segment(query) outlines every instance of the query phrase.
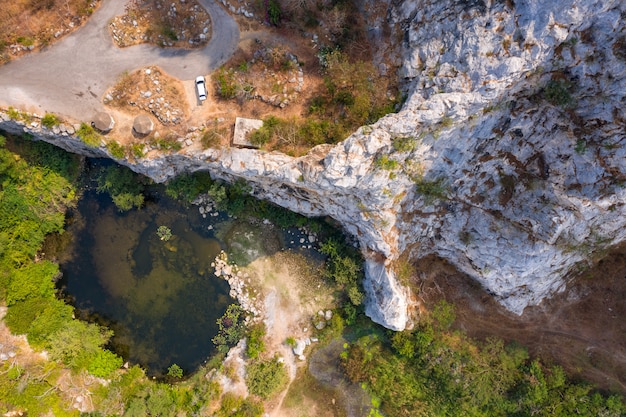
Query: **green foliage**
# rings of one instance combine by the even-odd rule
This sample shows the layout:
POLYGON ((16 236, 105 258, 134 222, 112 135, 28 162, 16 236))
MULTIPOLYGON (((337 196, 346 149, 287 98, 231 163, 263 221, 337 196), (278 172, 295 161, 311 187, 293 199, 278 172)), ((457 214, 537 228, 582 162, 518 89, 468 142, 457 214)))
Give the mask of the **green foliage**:
POLYGON ((241 398, 231 393, 226 393, 222 398, 221 406, 214 416, 219 417, 259 417, 263 414, 264 410, 261 404, 248 399, 241 398))
POLYGON ((417 144, 417 139, 414 137, 407 137, 401 136, 403 137, 396 137, 392 139, 392 145, 395 151, 405 153, 412 152, 416 148, 417 144))
POLYGON ((291 336, 290 335, 285 341, 286 344, 292 348, 295 348, 297 343, 295 337, 291 336))
POLYGON ((220 98, 225 99, 231 99, 235 97, 240 89, 240 87, 235 78, 233 71, 229 71, 224 69, 219 69, 212 76, 217 88, 217 92, 220 98))
POLYGON ((117 165, 112 165, 102 169, 97 178, 97 190, 99 193, 108 192, 119 211, 127 211, 135 207, 139 208, 143 205, 144 199, 143 191, 144 186, 139 176, 128 169, 117 165))
POLYGON ((161 241, 167 241, 172 238, 172 233, 170 228, 166 226, 162 225, 157 228, 157 234, 161 241))
POLYGON ((169 134, 162 137, 151 137, 149 141, 151 146, 156 147, 161 150, 170 151, 178 151, 182 149, 182 145, 177 139, 175 134, 169 134))
MULTIPOLYGON (((35 271, 30 268, 41 268, 49 272, 44 266, 27 268, 17 272, 21 268, 32 262, 47 233, 62 233, 64 224, 64 209, 75 204, 75 187, 72 182, 75 178, 77 164, 76 160, 50 145, 39 142, 15 141, 13 146, 19 150, 19 155, 13 153, 4 148, 6 140, 0 136, 0 295, 5 296, 12 276, 18 280, 23 279, 24 275, 35 271)), ((20 295, 13 295, 11 300, 20 299, 20 295)), ((17 285, 12 286, 17 290, 17 285)))
POLYGON ((133 157, 137 159, 141 158, 144 156, 144 152, 145 144, 141 143, 132 143, 129 148, 129 150, 133 157))
POLYGON ((51 128, 56 125, 60 124, 60 119, 55 115, 47 112, 41 120, 41 124, 47 128, 51 128))
POLYGON ((254 359, 258 358, 261 353, 265 351, 265 346, 263 340, 266 334, 266 330, 265 325, 261 322, 251 327, 248 332, 247 338, 246 353, 249 358, 254 359))
POLYGON ((100 146, 101 142, 101 136, 96 131, 93 127, 83 122, 80 126, 76 133, 77 135, 83 142, 92 147, 96 147, 100 146))
POLYGON ((424 202, 427 204, 432 204, 435 200, 446 199, 447 197, 448 190, 444 179, 442 178, 431 180, 426 180, 421 176, 417 176, 414 180, 416 187, 416 191, 424 197, 424 202))
POLYGON ((126 152, 125 148, 116 141, 111 141, 106 144, 106 147, 111 156, 118 159, 122 159, 126 157, 126 152))
POLYGON ((166 185, 166 194, 170 197, 188 204, 192 202, 199 194, 207 192, 208 189, 215 184, 208 172, 196 172, 192 174, 182 174, 169 181, 166 185))
POLYGON ((76 320, 72 320, 65 323, 63 327, 49 337, 45 344, 51 359, 60 361, 74 369, 86 369, 91 363, 101 352, 101 347, 108 342, 113 332, 97 325, 76 320))
POLYGON ((247 373, 246 378, 246 383, 250 392, 264 399, 270 398, 274 394, 281 390, 288 383, 288 375, 284 365, 277 357, 271 359, 251 361, 246 368, 247 373))
POLYGON ((432 321, 423 317, 415 331, 389 332, 388 340, 372 335, 363 336, 349 345, 341 356, 343 369, 352 381, 362 383, 377 401, 374 408, 389 416, 443 415, 456 416, 565 416, 578 415, 589 416, 606 415, 619 416, 626 411, 624 402, 617 397, 604 397, 592 392, 589 387, 567 381, 562 369, 558 367, 547 368, 538 360, 529 361, 526 350, 515 345, 506 346, 500 339, 488 339, 481 344, 460 334, 444 330, 452 319, 451 306, 442 303, 434 312, 432 321))
POLYGON ((11 361, 5 361, 0 366, 0 411, 3 415, 20 414, 26 415, 25 409, 29 415, 36 416, 52 415, 57 416, 78 416, 78 410, 69 411, 69 407, 63 402, 60 391, 53 384, 53 380, 48 376, 55 371, 54 366, 47 365, 43 366, 39 362, 16 365, 11 361))
POLYGON ((168 368, 167 375, 174 378, 182 378, 183 376, 183 371, 181 367, 176 364, 173 364, 169 367, 168 368))
POLYGON ((365 298, 360 286, 363 278, 363 272, 361 266, 363 262, 356 251, 352 250, 345 244, 331 238, 325 241, 320 248, 320 252, 328 256, 324 273, 326 277, 335 282, 339 288, 343 290, 349 301, 356 306, 361 305, 365 298))
POLYGON ((234 304, 230 304, 222 317, 217 320, 218 329, 218 333, 212 340, 220 352, 227 352, 230 348, 236 344, 245 336, 246 330, 245 323, 246 313, 241 306, 234 304))
POLYGON ((162 22, 161 27, 161 34, 166 38, 167 38, 172 41, 178 41, 178 36, 174 28, 166 22, 162 22))
POLYGON ((267 3, 267 15, 269 23, 275 26, 278 26, 280 22, 282 14, 282 9, 281 11, 280 3, 276 0, 269 0, 267 3))
POLYGON ((570 91, 573 87, 572 83, 562 80, 550 80, 544 89, 544 96, 547 101, 552 104, 558 106, 566 108, 570 107, 575 103, 571 95, 570 91))
POLYGON ((223 139, 227 136, 229 132, 226 128, 221 128, 214 127, 210 128, 207 128, 203 133, 201 137, 201 142, 204 149, 213 148, 218 148, 221 144, 223 139))
POLYGON ((399 162, 396 160, 389 157, 389 155, 385 154, 377 158, 374 162, 375 167, 382 169, 391 171, 396 170, 399 166, 399 162))
POLYGON ((438 330, 448 330, 455 321, 456 317, 453 305, 449 303, 444 300, 442 300, 435 305, 432 312, 432 317, 434 324, 438 330))
POLYGON ((386 96, 387 91, 386 80, 379 76, 371 63, 360 61, 350 61, 347 56, 337 50, 328 50, 324 55, 324 59, 326 70, 325 84, 326 90, 322 97, 325 97, 325 105, 320 107, 324 107, 327 112, 342 115, 341 120, 347 131, 353 131, 359 126, 372 123, 386 113, 393 112, 397 101, 391 100, 386 96))
POLYGON ((585 140, 581 139, 579 140, 577 140, 576 144, 574 150, 575 148, 576 153, 581 154, 581 155, 585 153, 587 149, 587 143, 585 140))
POLYGON ((99 350, 95 356, 91 360, 87 368, 88 372, 97 377, 107 378, 116 370, 122 366, 123 361, 121 357, 108 350, 99 350))
POLYGON ((11 306, 17 302, 25 300, 29 298, 49 298, 55 294, 55 289, 53 280, 59 273, 59 269, 58 265, 46 260, 36 263, 30 263, 14 271, 11 275, 9 286, 7 290, 6 299, 7 305, 11 306))

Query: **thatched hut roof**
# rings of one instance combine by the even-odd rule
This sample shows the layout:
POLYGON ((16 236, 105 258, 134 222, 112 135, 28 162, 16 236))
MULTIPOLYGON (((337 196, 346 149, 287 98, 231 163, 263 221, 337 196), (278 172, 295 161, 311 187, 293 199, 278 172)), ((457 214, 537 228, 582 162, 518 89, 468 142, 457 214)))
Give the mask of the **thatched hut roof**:
POLYGON ((154 127, 154 123, 152 119, 148 116, 144 114, 138 116, 134 119, 133 126, 133 131, 138 135, 144 136, 149 134, 153 131, 154 127))
POLYGON ((93 118, 91 123, 93 127, 103 133, 107 133, 112 129, 115 124, 113 117, 109 113, 103 112, 98 112, 93 118))

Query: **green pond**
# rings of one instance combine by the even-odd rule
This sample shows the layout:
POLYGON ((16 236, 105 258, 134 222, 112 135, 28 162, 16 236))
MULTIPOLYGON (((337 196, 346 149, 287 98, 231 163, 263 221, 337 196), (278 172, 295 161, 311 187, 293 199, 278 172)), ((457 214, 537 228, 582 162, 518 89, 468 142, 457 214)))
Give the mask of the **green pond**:
POLYGON ((88 190, 80 201, 75 215, 78 219, 70 230, 74 235, 74 249, 70 257, 61 264, 63 291, 77 308, 83 318, 105 324, 115 332, 112 349, 132 363, 138 363, 147 368, 150 373, 159 374, 174 362, 187 371, 195 370, 213 351, 212 337, 217 333, 216 320, 234 300, 228 295, 229 289, 226 282, 215 277, 210 264, 222 248, 220 242, 200 230, 197 208, 186 209, 166 198, 148 203, 145 208, 121 214, 107 201, 108 197, 88 190), (163 242, 157 234, 157 228, 162 225, 171 229, 172 238, 163 242))
POLYGON ((77 308, 77 315, 84 319, 105 325, 115 332, 110 348, 132 364, 140 364, 152 375, 163 375, 169 366, 175 363, 187 373, 193 372, 215 352, 211 339, 217 334, 216 321, 235 300, 230 297, 228 284, 214 275, 211 264, 220 250, 226 250, 239 265, 244 265, 259 257, 284 249, 302 250, 297 229, 280 229, 262 221, 247 221, 232 219, 224 213, 201 215, 197 206, 186 207, 166 197, 162 187, 152 187, 143 209, 120 213, 112 203, 109 196, 87 189, 68 219, 71 244, 59 259, 63 276, 59 284, 65 298, 77 308), (166 241, 160 239, 156 229, 163 225, 171 230, 172 237, 166 241))

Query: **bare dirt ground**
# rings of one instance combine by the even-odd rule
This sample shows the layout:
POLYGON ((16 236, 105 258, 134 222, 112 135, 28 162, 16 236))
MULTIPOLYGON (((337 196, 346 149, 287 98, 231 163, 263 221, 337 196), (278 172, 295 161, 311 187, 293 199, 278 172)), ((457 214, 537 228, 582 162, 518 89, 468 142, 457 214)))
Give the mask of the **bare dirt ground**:
MULTIPOLYGON (((263 315, 267 330, 265 342, 267 356, 271 357, 277 354, 283 358, 290 377, 290 384, 281 394, 265 403, 266 412, 272 417, 337 416, 338 404, 327 396, 325 401, 321 401, 316 397, 320 392, 329 393, 308 375, 309 354, 316 348, 315 342, 305 349, 305 360, 296 359, 291 347, 286 344, 287 338, 303 339, 317 335, 313 320, 320 310, 332 309, 334 305, 332 294, 330 289, 320 276, 314 265, 301 256, 290 252, 279 252, 269 257, 260 258, 241 269, 251 276, 251 285, 259 291, 259 296, 263 298, 263 315), (300 401, 285 400, 290 393, 291 388, 297 390, 300 401)), ((244 394, 245 389, 240 385, 242 372, 234 370, 229 372, 240 375, 235 392, 244 394)), ((243 365, 235 360, 225 362, 227 366, 237 367, 243 365)))
POLYGON ((573 276, 566 290, 537 306, 527 308, 520 317, 507 311, 471 279, 448 264, 433 257, 423 260, 417 264, 420 290, 418 296, 427 307, 444 298, 455 305, 457 317, 455 326, 466 331, 468 335, 478 338, 497 336, 509 341, 515 341, 529 348, 530 353, 541 357, 549 364, 561 365, 571 376, 597 384, 602 389, 626 393, 626 323, 623 319, 626 313, 626 245, 620 245, 596 265, 577 276, 573 276))

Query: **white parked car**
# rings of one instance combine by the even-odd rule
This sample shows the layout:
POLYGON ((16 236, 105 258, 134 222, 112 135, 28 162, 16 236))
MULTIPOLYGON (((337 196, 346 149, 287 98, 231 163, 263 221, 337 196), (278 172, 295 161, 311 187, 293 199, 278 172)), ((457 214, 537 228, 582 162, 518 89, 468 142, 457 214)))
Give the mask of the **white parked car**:
POLYGON ((202 101, 206 100, 207 96, 207 92, 205 80, 203 76, 198 76, 195 81, 196 88, 199 100, 202 101))

